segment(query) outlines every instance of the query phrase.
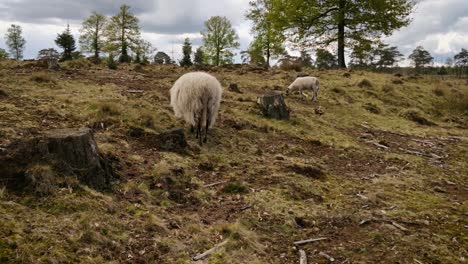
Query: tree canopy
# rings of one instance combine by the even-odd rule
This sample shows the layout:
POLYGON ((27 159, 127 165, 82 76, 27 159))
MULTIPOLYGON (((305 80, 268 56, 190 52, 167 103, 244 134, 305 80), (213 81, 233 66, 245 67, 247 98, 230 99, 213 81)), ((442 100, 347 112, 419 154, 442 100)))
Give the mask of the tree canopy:
MULTIPOLYGON (((260 54, 266 58, 264 65, 269 68, 270 64, 270 58, 276 59, 285 53, 284 43, 285 39, 283 32, 274 27, 273 24, 272 9, 273 5, 271 0, 256 0, 250 2, 250 7, 246 15, 246 18, 252 21, 253 25, 251 30, 254 35, 254 40, 249 50, 262 52, 260 54)), ((255 60, 259 61, 259 57, 255 60)))
POLYGON ((93 53, 95 63, 96 62, 100 61, 100 53, 104 48, 105 42, 104 35, 107 22, 107 18, 104 15, 94 12, 93 11, 92 15, 83 21, 80 31, 81 34, 79 40, 81 51, 86 52, 93 53))
POLYGON ((140 37, 140 33, 139 22, 138 18, 130 12, 130 6, 126 5, 122 5, 118 14, 112 16, 107 26, 105 31, 105 35, 107 38, 107 51, 114 52, 120 54, 119 58, 119 62, 130 62, 131 58, 129 54, 129 50, 133 51, 137 48, 140 37))
POLYGON ((23 54, 25 47, 26 42, 22 35, 22 30, 21 26, 13 24, 8 29, 6 34, 5 37, 6 41, 6 45, 8 46, 10 53, 10 54, 15 60, 19 60, 23 58, 23 54))
POLYGON ((316 45, 327 47, 333 43, 337 43, 337 50, 339 67, 346 67, 345 56, 345 47, 352 47, 357 45, 363 41, 373 41, 380 38, 383 35, 390 35, 393 31, 409 24, 410 20, 409 16, 413 9, 413 1, 409 0, 363 0, 359 1, 339 0, 269 0, 272 4, 273 21, 276 28, 286 33, 289 40, 296 43, 304 43, 310 45, 316 45))
POLYGON ((233 28, 231 23, 226 17, 214 16, 205 22, 205 28, 201 33, 203 37, 204 47, 205 52, 207 56, 211 63, 217 66, 221 64, 231 63, 234 55, 232 49, 238 48, 240 45, 238 41, 239 37, 233 28))
POLYGON ((456 54, 454 57, 455 64, 459 66, 468 66, 468 50, 464 49, 462 49, 460 53, 456 54))
POLYGON ((172 60, 171 59, 165 52, 160 51, 158 52, 157 52, 154 58, 154 63, 157 64, 172 64, 172 60))
POLYGON ((418 46, 409 56, 408 58, 412 61, 415 67, 416 68, 420 68, 425 66, 433 62, 433 58, 430 53, 421 46, 418 46))

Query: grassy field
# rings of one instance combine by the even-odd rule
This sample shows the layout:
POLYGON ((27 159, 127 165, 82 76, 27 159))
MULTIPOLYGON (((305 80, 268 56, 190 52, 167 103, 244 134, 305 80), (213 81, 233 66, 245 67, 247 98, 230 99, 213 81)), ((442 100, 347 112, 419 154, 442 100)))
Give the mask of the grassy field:
POLYGON ((36 67, 31 63, 3 62, 0 66, 0 150, 18 139, 37 136, 50 129, 72 127, 93 127, 100 151, 113 158, 119 177, 113 183, 112 190, 100 193, 76 182, 58 186, 52 193, 18 192, 0 186, 0 263, 192 263, 193 256, 227 240, 217 251, 198 263, 298 263, 298 249, 304 249, 311 263, 328 263, 327 254, 338 263, 464 263, 468 257, 467 217, 468 179, 468 84, 466 80, 424 76, 400 76, 353 71, 329 71, 307 70, 311 75, 319 77, 322 83, 318 103, 300 99, 300 95, 291 95, 285 98, 292 111, 290 121, 264 119, 256 103, 257 96, 270 89, 284 89, 296 76, 296 72, 229 67, 209 69, 225 87, 219 118, 205 146, 199 147, 194 136, 180 120, 176 120, 169 105, 168 89, 180 75, 191 70, 172 66, 127 66, 115 71, 79 63, 64 65, 60 71, 50 71, 36 67), (131 132, 140 127, 148 134, 159 133, 174 127, 185 127, 190 147, 188 153, 163 152, 151 147, 147 137, 134 137, 131 132), (328 239, 296 247, 292 242, 312 238, 328 239), (230 92, 226 88, 232 83, 238 84, 243 94, 230 92), (320 106, 325 114, 317 115, 313 110, 320 106), (210 187, 206 185, 220 181, 224 183, 210 187))

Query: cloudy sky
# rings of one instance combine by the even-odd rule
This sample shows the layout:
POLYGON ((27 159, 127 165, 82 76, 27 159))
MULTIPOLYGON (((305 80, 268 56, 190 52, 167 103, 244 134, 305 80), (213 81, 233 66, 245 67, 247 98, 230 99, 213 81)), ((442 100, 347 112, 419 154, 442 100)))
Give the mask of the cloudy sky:
MULTIPOLYGON (((79 1, 63 0, 0 0, 0 48, 6 48, 2 38, 10 24, 14 23, 22 26, 26 42, 25 58, 35 58, 39 50, 43 48, 55 47, 54 39, 69 23, 75 36, 79 36, 80 22, 93 11, 99 12, 110 16, 116 13, 120 5, 126 3, 131 5, 133 11, 140 20, 143 38, 151 42, 158 49, 176 57, 180 56, 181 44, 185 37, 190 37, 195 47, 201 44, 201 37, 199 33, 203 26, 203 22, 212 16, 219 15, 228 17, 239 34, 241 46, 241 50, 246 49, 251 39, 249 22, 245 20, 244 15, 248 7, 249 0, 136 0, 129 1, 117 0, 83 0, 79 1)), ((431 52, 437 62, 444 62, 447 57, 451 57, 463 48, 468 48, 468 0, 419 0, 411 25, 395 33, 385 41, 398 47, 407 56, 415 46, 422 45, 431 52)))

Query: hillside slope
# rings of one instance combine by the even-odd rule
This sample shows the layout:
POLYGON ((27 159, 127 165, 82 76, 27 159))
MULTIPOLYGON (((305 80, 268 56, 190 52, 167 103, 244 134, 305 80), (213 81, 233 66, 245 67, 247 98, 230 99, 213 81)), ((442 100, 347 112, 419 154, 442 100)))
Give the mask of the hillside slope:
POLYGON ((328 263, 325 253, 340 263, 458 263, 467 257, 466 220, 468 189, 468 108, 468 84, 465 80, 415 76, 397 76, 354 71, 346 77, 343 71, 309 71, 322 80, 318 105, 293 94, 285 98, 292 111, 289 122, 263 118, 256 104, 256 97, 269 89, 287 87, 297 73, 230 67, 209 69, 226 88, 230 83, 239 84, 242 95, 225 90, 219 118, 205 146, 199 147, 183 122, 175 119, 169 106, 168 91, 175 80, 187 70, 170 66, 147 66, 142 69, 131 66, 115 71, 84 65, 70 65, 57 72, 46 71, 29 63, 2 63, 0 67, 0 149, 19 139, 34 137, 52 128, 89 126, 95 128, 95 137, 101 151, 113 159, 120 176, 109 192, 98 192, 75 182, 62 184, 52 193, 17 192, 0 186, 0 263, 191 263, 192 257, 227 239, 228 243, 200 263, 298 263, 298 254, 293 241, 323 237, 328 239, 302 246, 312 263, 328 263), (153 147, 150 135, 162 132, 174 127, 185 127, 190 147, 187 154, 160 151, 153 147), (320 105, 324 115, 316 115, 313 110, 320 105))

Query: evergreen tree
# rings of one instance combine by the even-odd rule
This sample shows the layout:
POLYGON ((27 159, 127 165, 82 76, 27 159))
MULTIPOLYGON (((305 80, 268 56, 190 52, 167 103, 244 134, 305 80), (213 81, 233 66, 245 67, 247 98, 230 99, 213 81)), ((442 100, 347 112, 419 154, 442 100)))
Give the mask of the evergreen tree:
POLYGON ((398 48, 394 46, 390 46, 387 44, 380 43, 375 49, 374 52, 373 60, 375 60, 375 62, 373 63, 375 67, 382 68, 394 66, 396 63, 400 61, 403 56, 398 50, 398 48))
POLYGON ((145 40, 141 39, 139 40, 138 40, 135 49, 134 47, 135 57, 135 63, 147 64, 149 63, 149 59, 154 51, 154 48, 153 48, 151 43, 145 40))
POLYGON ((313 65, 313 63, 312 59, 310 55, 307 51, 303 49, 300 53, 300 58, 299 58, 303 67, 307 67, 311 68, 313 65))
POLYGON ((191 57, 192 53, 192 46, 189 38, 186 38, 184 42, 184 44, 182 48, 183 56, 182 60, 179 61, 180 66, 189 66, 193 65, 191 57))
POLYGON ((126 5, 122 5, 120 8, 120 12, 111 18, 106 28, 105 35, 107 38, 107 45, 106 50, 110 52, 115 52, 120 54, 119 58, 119 62, 130 62, 131 58, 129 54, 129 50, 135 51, 138 45, 138 41, 140 40, 140 29, 138 24, 139 22, 138 18, 130 12, 130 6, 126 5))
POLYGON ((454 61, 456 65, 461 66, 468 66, 468 50, 464 49, 462 49, 460 53, 456 54, 454 57, 454 61))
POLYGON ((197 65, 204 65, 204 60, 205 62, 204 57, 205 57, 204 52, 202 47, 198 47, 196 51, 194 57, 194 64, 197 65))
POLYGON ((430 53, 421 46, 419 46, 409 55, 409 59, 413 61, 413 63, 417 69, 421 68, 433 62, 433 58, 430 53))
POLYGON ((76 48, 75 44, 75 40, 72 34, 71 33, 69 25, 67 25, 67 27, 65 31, 57 36, 55 42, 59 47, 63 49, 63 51, 61 59, 62 61, 71 60, 73 59, 72 54, 75 50, 76 48))
POLYGON ((239 37, 233 28, 231 23, 226 17, 214 16, 205 22, 205 29, 201 33, 203 37, 204 47, 205 52, 211 63, 217 66, 221 64, 231 63, 234 55, 235 55, 231 50, 237 48, 241 45, 238 42, 239 37))
POLYGON ((19 60, 23 58, 23 52, 25 48, 26 41, 25 40, 22 36, 22 30, 21 26, 12 24, 10 28, 9 27, 5 36, 6 41, 6 45, 8 46, 10 53, 10 54, 15 60, 19 60))
POLYGON ((82 51, 85 52, 93 53, 93 59, 96 64, 100 61, 100 53, 104 48, 105 42, 104 37, 104 33, 107 22, 107 19, 104 15, 93 12, 91 16, 86 19, 82 24, 82 28, 80 30, 81 34, 79 40, 80 46, 82 51))

